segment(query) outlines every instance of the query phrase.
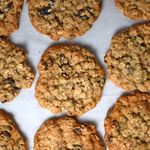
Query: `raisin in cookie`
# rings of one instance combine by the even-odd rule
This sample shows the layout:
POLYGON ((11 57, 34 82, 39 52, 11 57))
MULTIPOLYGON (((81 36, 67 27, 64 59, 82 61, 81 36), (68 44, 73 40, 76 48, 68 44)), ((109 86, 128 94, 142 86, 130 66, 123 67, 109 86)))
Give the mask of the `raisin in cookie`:
POLYGON ((94 126, 90 124, 82 124, 78 122, 74 119, 73 118, 65 117, 66 118, 55 119, 51 119, 47 121, 42 125, 38 131, 35 136, 34 143, 34 150, 44 150, 42 149, 51 150, 105 150, 105 148, 100 138, 97 136, 95 126, 94 126))
POLYGON ((106 140, 109 150, 149 150, 150 148, 150 96, 148 93, 144 93, 136 92, 131 95, 125 96, 121 96, 113 108, 109 111, 105 120, 105 125, 106 137, 105 135, 106 140))
POLYGON ((132 19, 140 19, 149 20, 150 18, 150 1, 148 0, 115 0, 116 5, 121 11, 124 15, 132 19))
POLYGON ((106 56, 105 57, 105 62, 106 62, 109 75, 109 78, 117 85, 122 88, 126 90, 135 90, 146 91, 150 90, 150 23, 145 24, 137 25, 136 25, 127 29, 120 33, 119 33, 113 37, 111 45, 109 50, 106 56))
POLYGON ((2 110, 0 110, 0 150, 27 150, 27 145, 25 140, 18 130, 18 128, 15 123, 11 116, 7 114, 7 113, 2 110))
POLYGON ((47 35, 53 39, 54 40, 58 40, 62 37, 69 39, 71 39, 82 35, 89 30, 98 17, 100 12, 100 6, 101 8, 100 0, 49 0, 38 0, 40 1, 34 0, 28 0, 29 10, 29 15, 32 23, 37 30, 42 33, 47 35))
POLYGON ((35 95, 40 105, 45 108, 55 113, 61 112, 68 109, 68 115, 76 115, 78 116, 90 110, 95 107, 99 100, 101 96, 103 87, 104 86, 105 78, 104 72, 102 68, 97 61, 95 56, 87 50, 83 48, 76 45, 59 45, 51 48, 46 51, 42 57, 39 66, 40 77, 37 83, 35 91, 35 95))
POLYGON ((22 49, 15 46, 8 41, 1 38, 0 41, 0 102, 5 103, 3 102, 8 102, 10 101, 18 95, 21 88, 29 88, 31 85, 34 79, 34 75, 31 69, 27 64, 26 61, 26 57, 22 49))
POLYGON ((21 10, 22 10, 23 0, 0 0, 0 35, 8 36, 11 33, 18 29, 19 25, 19 21, 21 10))

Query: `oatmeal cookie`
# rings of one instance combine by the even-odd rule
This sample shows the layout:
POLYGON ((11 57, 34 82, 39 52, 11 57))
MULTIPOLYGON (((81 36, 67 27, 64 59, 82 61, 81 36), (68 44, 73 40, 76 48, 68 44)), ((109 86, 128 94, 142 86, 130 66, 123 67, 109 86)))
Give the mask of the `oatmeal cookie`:
POLYGON ((34 0, 28 0, 29 11, 29 15, 32 23, 37 30, 42 33, 47 35, 54 40, 58 40, 63 37, 69 39, 71 39, 82 35, 89 30, 98 17, 100 13, 101 4, 101 0, 50 0, 38 0, 40 1, 34 0))
POLYGON ((19 20, 22 8, 23 2, 23 0, 0 0, 0 35, 9 36, 9 34, 13 32, 19 28, 19 20))
POLYGON ((0 110, 0 150, 27 150, 27 146, 26 141, 23 137, 18 130, 18 128, 11 116, 7 114, 7 113, 2 110, 0 110))
POLYGON ((124 15, 130 18, 135 20, 138 19, 149 20, 150 18, 150 1, 148 0, 115 0, 116 5, 121 11, 124 15))
POLYGON ((68 109, 68 115, 73 115, 78 116, 90 110, 95 107, 99 100, 101 96, 103 87, 104 86, 105 78, 104 72, 102 68, 97 61, 95 56, 87 50, 83 48, 76 45, 59 45, 51 48, 46 51, 42 57, 38 67, 39 69, 40 76, 35 89, 35 95, 40 105, 45 108, 55 113, 61 112, 68 109))
POLYGON ((122 88, 126 90, 135 90, 146 91, 150 90, 150 23, 146 23, 144 24, 136 25, 127 29, 120 33, 119 33, 113 37, 110 48, 108 52, 105 57, 105 62, 106 62, 110 80, 111 80, 117 85, 122 88))
POLYGON ((51 119, 47 121, 42 125, 38 131, 35 136, 34 143, 34 150, 44 150, 42 149, 51 150, 105 150, 105 146, 103 144, 101 140, 97 135, 95 126, 94 126, 90 124, 82 124, 78 122, 74 119, 69 117, 64 117, 66 118, 56 119, 51 119))
POLYGON ((31 69, 27 64, 26 61, 26 57, 22 49, 17 47, 9 42, 8 40, 3 40, 5 39, 0 38, 0 102, 5 103, 3 102, 8 102, 10 101, 18 95, 21 88, 29 88, 31 85, 34 79, 34 75, 31 69))
POLYGON ((121 96, 113 108, 109 111, 105 120, 105 134, 106 142, 108 146, 109 150, 149 150, 150 148, 150 95, 147 93, 136 92, 131 95, 125 96, 121 96))

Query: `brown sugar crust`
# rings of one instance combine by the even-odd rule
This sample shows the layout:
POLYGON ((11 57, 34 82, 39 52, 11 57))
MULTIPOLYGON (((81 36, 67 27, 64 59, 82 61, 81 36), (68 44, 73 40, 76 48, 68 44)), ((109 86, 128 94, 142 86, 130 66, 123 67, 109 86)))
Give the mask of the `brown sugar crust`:
POLYGON ((121 96, 113 108, 109 111, 105 120, 105 137, 109 150, 149 150, 150 148, 150 96, 148 93, 144 93, 136 92, 131 95, 125 96, 121 96))
POLYGON ((31 85, 34 79, 34 75, 31 69, 27 64, 26 61, 26 57, 22 49, 17 47, 9 42, 8 40, 3 40, 5 39, 0 38, 0 102, 5 103, 3 102, 8 102, 15 98, 19 93, 22 88, 29 88, 31 85))
POLYGON ((51 119, 47 121, 42 125, 38 131, 35 136, 34 143, 34 150, 44 150, 42 149, 51 150, 96 150, 105 150, 105 148, 100 138, 99 139, 96 133, 96 130, 94 126, 90 124, 84 124, 78 123, 75 119, 67 117, 59 119, 51 119))
POLYGON ((23 0, 0 0, 0 37, 1 35, 8 36, 13 32, 19 28, 19 20, 22 8, 23 2, 23 0))
POLYGON ((25 140, 21 134, 19 132, 17 127, 12 118, 12 117, 2 110, 0 110, 0 150, 27 150, 27 145, 25 140))
POLYGON ((76 45, 59 45, 53 47, 49 49, 44 53, 38 66, 40 75, 39 79, 37 83, 35 91, 35 95, 40 105, 45 108, 55 113, 61 112, 66 110, 68 111, 68 115, 72 115, 79 116, 95 107, 99 101, 102 94, 102 90, 105 82, 105 77, 104 72, 102 68, 97 61, 95 56, 92 53, 85 49, 76 45))
POLYGON ((128 17, 135 20, 138 19, 149 20, 150 18, 150 1, 148 0, 115 0, 115 2, 116 6, 120 9, 123 14, 128 17))
POLYGON ((110 48, 105 57, 105 61, 107 65, 108 75, 109 73, 109 79, 115 83, 118 86, 126 90, 135 90, 146 91, 150 90, 150 23, 143 23, 145 24, 136 25, 125 30, 119 33, 112 38, 112 40, 110 48))
POLYGON ((54 40, 58 40, 63 37, 69 39, 71 39, 82 35, 89 30, 94 22, 95 22, 99 15, 101 6, 101 1, 99 0, 74 0, 76 1, 68 0, 42 0, 38 1, 36 0, 28 0, 29 11, 29 15, 32 23, 35 28, 40 32, 47 35, 54 40))

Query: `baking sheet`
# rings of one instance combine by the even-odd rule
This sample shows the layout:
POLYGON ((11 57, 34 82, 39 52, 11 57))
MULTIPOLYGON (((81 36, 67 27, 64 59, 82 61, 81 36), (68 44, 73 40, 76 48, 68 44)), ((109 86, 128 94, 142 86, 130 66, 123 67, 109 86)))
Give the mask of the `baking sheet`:
MULTIPOLYGON (((45 120, 49 118, 64 115, 62 114, 55 115, 48 111, 41 108, 38 104, 34 96, 34 90, 35 84, 38 78, 37 64, 39 63, 41 56, 46 49, 52 45, 58 43, 76 43, 88 48, 95 53, 97 57, 105 68, 104 60, 104 56, 108 49, 113 35, 122 28, 127 27, 137 22, 133 21, 126 17, 122 15, 120 11, 115 7, 113 0, 103 0, 103 5, 102 9, 101 14, 98 19, 93 26, 91 30, 86 33, 86 34, 71 41, 63 39, 57 42, 52 41, 51 39, 46 36, 39 33, 35 30, 31 24, 29 19, 27 6, 25 2, 24 3, 23 11, 21 16, 20 25, 20 29, 11 35, 11 40, 18 45, 24 48, 25 51, 28 55, 28 59, 30 64, 35 71, 36 75, 35 81, 30 89, 22 90, 17 98, 16 98, 11 102, 7 104, 0 104, 0 108, 2 108, 14 115, 14 117, 20 128, 28 140, 29 144, 29 150, 33 149, 33 142, 34 136, 36 132, 39 127, 45 120)), ((97 105, 97 107, 81 116, 78 120, 92 122, 97 126, 97 130, 100 135, 104 138, 104 119, 109 108, 113 106, 113 105, 117 99, 124 91, 116 87, 111 81, 107 80, 104 88, 103 95, 100 101, 97 105)))

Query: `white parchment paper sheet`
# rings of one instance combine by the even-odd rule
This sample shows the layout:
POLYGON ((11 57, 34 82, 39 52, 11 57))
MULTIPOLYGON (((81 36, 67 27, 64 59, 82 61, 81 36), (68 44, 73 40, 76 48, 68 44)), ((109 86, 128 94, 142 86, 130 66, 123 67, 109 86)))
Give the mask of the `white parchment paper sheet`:
MULTIPOLYGON (((128 18, 122 15, 120 11, 115 7, 113 0, 103 0, 103 5, 102 9, 101 14, 98 19, 90 30, 86 34, 71 41, 63 39, 57 42, 52 41, 51 39, 46 36, 39 33, 34 29, 29 20, 28 11, 26 3, 24 3, 23 11, 21 16, 20 25, 20 29, 12 34, 11 37, 12 41, 18 45, 24 48, 25 51, 28 55, 28 59, 36 74, 36 78, 31 88, 30 89, 22 90, 17 98, 16 98, 11 102, 7 104, 0 104, 0 108, 2 108, 14 115, 14 117, 20 128, 28 140, 29 144, 29 150, 33 149, 33 142, 34 136, 36 132, 39 127, 46 119, 57 116, 48 111, 41 108, 38 104, 34 96, 34 90, 35 84, 38 78, 37 66, 40 60, 40 58, 43 53, 47 48, 56 43, 80 43, 80 45, 87 47, 93 51, 97 56, 99 60, 103 65, 105 67, 104 61, 104 57, 109 47, 111 40, 112 36, 119 30, 126 27, 130 26, 136 22, 131 20, 128 18)), ((86 113, 79 118, 79 120, 84 121, 88 121, 92 122, 97 126, 97 130, 102 137, 104 137, 104 119, 109 108, 113 106, 113 105, 117 99, 124 91, 116 87, 111 81, 107 80, 104 88, 103 95, 101 99, 96 108, 86 113)))

